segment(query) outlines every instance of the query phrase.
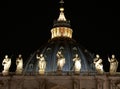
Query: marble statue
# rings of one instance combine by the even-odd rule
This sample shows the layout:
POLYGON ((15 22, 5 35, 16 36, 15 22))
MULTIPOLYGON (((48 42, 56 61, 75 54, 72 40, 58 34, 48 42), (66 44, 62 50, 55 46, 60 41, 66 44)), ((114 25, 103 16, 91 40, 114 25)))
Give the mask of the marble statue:
POLYGON ((74 65, 74 71, 79 73, 81 69, 81 60, 78 55, 77 53, 73 59, 74 65))
POLYGON ((2 66, 4 66, 4 68, 2 72, 3 75, 8 75, 9 73, 9 69, 11 65, 11 58, 8 58, 8 55, 5 55, 5 57, 2 62, 2 66))
POLYGON ((16 70, 16 74, 22 74, 23 68, 23 59, 21 53, 20 55, 19 53, 18 58, 16 58, 16 67, 17 65, 16 70))
POLYGON ((43 53, 42 55, 41 53, 39 57, 37 53, 36 57, 38 60, 39 73, 40 74, 44 74, 45 73, 46 65, 45 56, 44 58, 43 53))
POLYGON ((99 74, 103 74, 104 72, 103 67, 102 60, 98 54, 97 53, 95 59, 94 57, 94 62, 96 70, 99 74))
POLYGON ((108 56, 108 60, 110 63, 110 69, 109 70, 110 74, 115 74, 117 70, 118 66, 118 62, 117 59, 116 59, 114 54, 110 57, 112 57, 111 60, 108 56))
POLYGON ((60 70, 61 71, 65 63, 65 59, 62 53, 62 51, 58 51, 56 55, 57 57, 57 66, 58 72, 60 70))

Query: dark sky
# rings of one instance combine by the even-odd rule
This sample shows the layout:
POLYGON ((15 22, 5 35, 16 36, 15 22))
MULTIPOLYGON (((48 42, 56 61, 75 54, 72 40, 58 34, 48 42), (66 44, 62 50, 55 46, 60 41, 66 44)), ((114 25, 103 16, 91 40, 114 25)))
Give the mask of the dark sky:
MULTIPOLYGON (((2 60, 3 59, 5 54, 9 54, 8 55, 13 57, 13 60, 20 52, 23 56, 25 60, 32 53, 38 49, 38 48, 49 40, 51 36, 51 34, 50 30, 51 30, 53 25, 53 21, 58 18, 59 14, 59 6, 60 8, 59 0, 37 0, 39 1, 33 0, 27 0, 29 1, 19 0, 21 1, 16 1, 14 2, 10 1, 4 2, 1 4, 1 8, 0 13, 1 13, 0 20, 1 24, 0 25, 0 60, 2 60)), ((118 13, 119 11, 117 8, 117 3, 112 2, 108 1, 102 1, 98 2, 94 0, 64 0, 64 6, 65 10, 64 12, 67 19, 71 21, 71 27, 73 30, 73 38, 87 49, 93 53, 97 54, 97 53, 105 60, 107 60, 107 57, 112 55, 110 54, 115 54, 118 60, 120 60, 120 45, 119 38, 120 40, 119 28, 120 30, 119 23, 119 17, 118 13)))

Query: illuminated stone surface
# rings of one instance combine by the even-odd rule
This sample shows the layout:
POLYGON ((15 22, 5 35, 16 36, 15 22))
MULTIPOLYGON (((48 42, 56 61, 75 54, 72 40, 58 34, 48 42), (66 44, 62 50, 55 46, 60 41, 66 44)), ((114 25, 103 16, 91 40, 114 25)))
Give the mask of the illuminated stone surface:
MULTIPOLYGON (((109 73, 103 72, 105 73, 100 74, 96 72, 93 60, 94 58, 93 54, 92 54, 86 49, 79 44, 73 39, 72 38, 72 34, 73 30, 70 27, 70 23, 65 17, 63 12, 64 10, 63 6, 61 9, 60 7, 60 14, 58 20, 54 22, 53 28, 51 30, 51 39, 46 43, 47 44, 40 47, 40 48, 30 55, 30 57, 24 63, 22 75, 21 72, 18 76, 15 72, 13 73, 9 72, 9 74, 5 74, 0 73, 0 89, 120 89, 120 73, 117 72, 112 75, 109 73), (44 55, 46 63, 46 66, 44 70, 38 68, 39 61, 36 57, 37 53, 38 55, 39 53, 44 55), (62 52, 63 57, 65 58, 65 62, 64 66, 60 67, 60 69, 58 68, 57 63, 57 57, 56 55, 59 50, 63 51, 62 52), (74 71, 74 63, 73 59, 77 53, 81 60, 81 62, 80 71, 74 71)), ((63 3, 63 0, 59 1, 63 3)))

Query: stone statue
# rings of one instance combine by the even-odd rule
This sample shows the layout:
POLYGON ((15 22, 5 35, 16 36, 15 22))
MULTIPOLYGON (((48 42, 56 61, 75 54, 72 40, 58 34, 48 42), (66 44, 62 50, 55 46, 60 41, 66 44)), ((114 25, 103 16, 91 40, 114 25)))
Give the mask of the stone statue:
POLYGON ((74 65, 74 71, 78 73, 80 72, 81 68, 81 60, 78 55, 77 53, 73 59, 74 65))
POLYGON ((117 70, 118 66, 118 62, 117 59, 116 59, 114 54, 113 53, 111 60, 108 56, 108 60, 110 63, 110 69, 109 70, 110 74, 115 74, 117 70))
POLYGON ((65 63, 65 59, 62 53, 62 51, 58 51, 56 55, 57 57, 57 69, 61 71, 65 63))
POLYGON ((20 55, 19 53, 18 58, 16 58, 16 67, 17 65, 16 70, 16 74, 22 74, 23 68, 23 59, 21 53, 20 55))
POLYGON ((44 57, 43 54, 39 54, 41 55, 39 57, 37 53, 36 57, 38 60, 39 73, 40 74, 44 74, 46 67, 46 62, 44 57))
POLYGON ((3 61, 2 62, 2 66, 4 66, 4 70, 2 72, 3 75, 8 75, 9 73, 9 69, 11 65, 11 58, 8 58, 8 55, 5 55, 5 57, 3 61))
POLYGON ((96 70, 99 74, 103 74, 104 72, 103 67, 102 60, 98 54, 97 53, 95 59, 94 57, 94 62, 96 70))

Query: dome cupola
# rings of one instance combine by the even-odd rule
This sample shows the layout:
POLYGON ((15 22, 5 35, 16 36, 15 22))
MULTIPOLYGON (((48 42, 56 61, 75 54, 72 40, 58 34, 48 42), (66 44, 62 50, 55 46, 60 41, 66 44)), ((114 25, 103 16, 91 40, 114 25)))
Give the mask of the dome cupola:
MULTIPOLYGON (((58 18, 54 23, 52 30, 51 28, 51 33, 52 35, 50 40, 44 45, 39 48, 32 54, 30 56, 26 62, 24 64, 24 73, 37 73, 54 74, 58 71, 61 71, 63 73, 70 73, 76 71, 80 69, 79 73, 83 72, 87 72, 87 73, 91 72, 95 72, 95 70, 93 62, 93 55, 86 49, 75 41, 72 37, 72 33, 73 31, 70 26, 70 21, 67 21, 64 14, 64 8, 62 7, 60 7, 60 14, 58 18), (78 66, 76 66, 76 70, 74 62, 75 60, 74 58, 80 59, 79 60, 78 66), (43 66, 39 63, 41 59, 44 64, 43 66), (44 68, 45 66, 45 69, 41 69, 40 71, 40 67, 44 68), (64 61, 59 61, 59 59, 61 59, 64 61), (41 56, 42 53, 42 58, 41 56)), ((64 3, 63 0, 61 0, 60 3, 62 4, 64 3)))

